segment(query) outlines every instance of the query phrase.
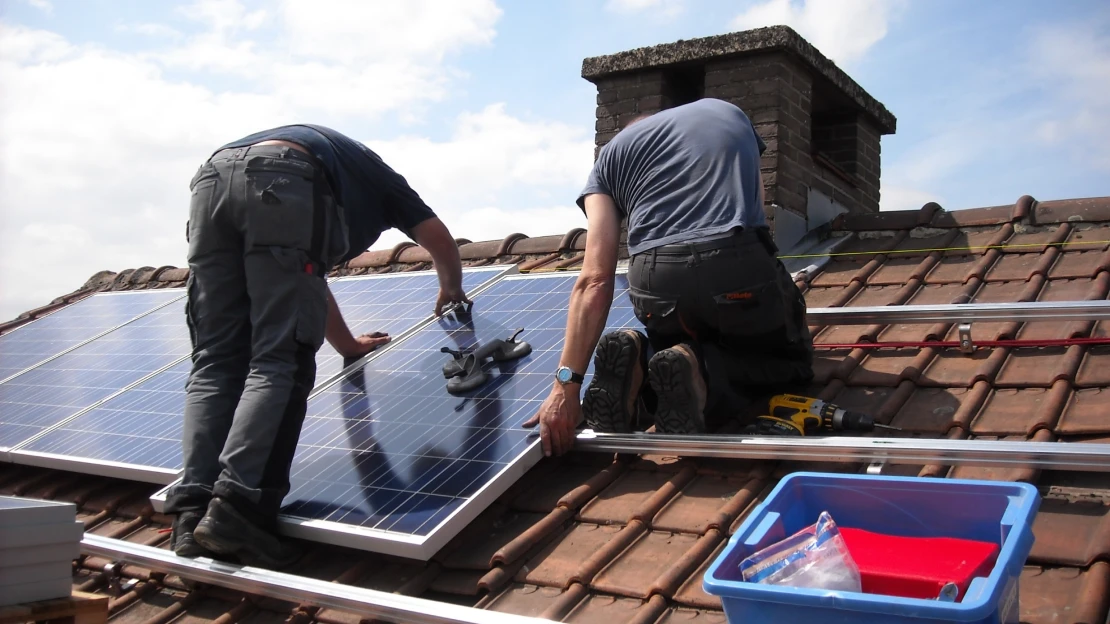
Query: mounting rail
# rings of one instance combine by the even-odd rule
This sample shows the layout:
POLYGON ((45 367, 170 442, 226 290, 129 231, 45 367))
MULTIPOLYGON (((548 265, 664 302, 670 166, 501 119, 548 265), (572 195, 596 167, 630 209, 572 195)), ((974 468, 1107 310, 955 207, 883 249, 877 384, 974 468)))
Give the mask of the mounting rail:
POLYGON ((337 609, 387 621, 423 624, 535 624, 553 622, 549 620, 491 611, 378 591, 261 569, 228 564, 205 558, 189 559, 176 556, 170 551, 86 533, 81 542, 81 553, 105 558, 117 563, 127 563, 201 582, 261 596, 337 609))
POLYGON ((865 462, 918 465, 967 465, 1103 472, 1110 472, 1110 448, 1109 444, 1015 441, 837 437, 787 438, 760 436, 716 435, 678 435, 641 433, 623 434, 598 433, 586 429, 578 435, 574 446, 576 450, 600 452, 668 454, 683 457, 705 457, 855 463, 865 462))
POLYGON ((1085 301, 983 303, 927 305, 870 306, 826 308, 809 308, 806 313, 807 321, 811 326, 824 325, 856 325, 901 323, 908 324, 919 324, 941 322, 1065 320, 1095 320, 1110 319, 1110 301, 1103 300, 1085 301))

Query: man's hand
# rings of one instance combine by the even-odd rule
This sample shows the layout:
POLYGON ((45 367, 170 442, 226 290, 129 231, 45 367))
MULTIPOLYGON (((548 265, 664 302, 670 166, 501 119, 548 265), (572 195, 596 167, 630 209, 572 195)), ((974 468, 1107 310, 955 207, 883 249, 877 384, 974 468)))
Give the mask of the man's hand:
POLYGON ((450 304, 455 303, 460 303, 469 304, 472 302, 468 299, 460 284, 458 287, 441 287, 437 299, 435 306, 435 316, 441 316, 445 307, 450 304))
POLYGON ((545 456, 561 455, 570 450, 575 440, 575 430, 581 419, 581 406, 579 396, 574 392, 568 392, 561 384, 556 384, 547 398, 533 417, 522 425, 527 429, 539 424, 541 441, 545 456))
POLYGON ((357 336, 354 340, 340 355, 346 358, 358 358, 371 352, 383 345, 388 343, 391 339, 389 335, 381 332, 374 332, 357 336))

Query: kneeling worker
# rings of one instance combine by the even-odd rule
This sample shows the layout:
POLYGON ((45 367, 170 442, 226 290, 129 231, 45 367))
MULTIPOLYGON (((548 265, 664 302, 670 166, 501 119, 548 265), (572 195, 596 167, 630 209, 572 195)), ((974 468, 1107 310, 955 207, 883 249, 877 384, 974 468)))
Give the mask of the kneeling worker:
POLYGON ((588 218, 588 231, 583 269, 571 293, 565 341, 553 388, 538 412, 524 426, 539 425, 544 454, 562 454, 571 448, 580 419, 598 432, 628 432, 642 409, 654 412, 655 430, 660 433, 701 433, 751 406, 752 400, 812 380, 813 345, 805 320, 805 300, 778 258, 764 215, 760 156, 766 147, 741 109, 718 99, 703 99, 635 120, 602 148, 578 203, 588 218), (628 218, 629 294, 636 316, 647 333, 625 328, 602 336, 613 297, 621 220, 628 218), (594 379, 581 398, 581 384, 596 344, 594 379))
POLYGON ((180 557, 213 556, 265 567, 283 567, 297 561, 300 549, 276 537, 277 512, 290 487, 290 470, 316 374, 316 354, 325 339, 344 357, 360 357, 390 339, 377 333, 352 336, 324 279, 329 268, 363 253, 386 229, 397 228, 431 253, 441 286, 434 310, 437 315, 450 303, 466 302, 458 247, 449 231, 411 187, 374 152, 346 136, 321 126, 291 125, 260 132, 220 147, 200 169, 190 185, 192 196, 187 230, 189 273, 186 313, 193 346, 184 412, 182 480, 168 494, 165 511, 175 514, 171 546, 180 557))

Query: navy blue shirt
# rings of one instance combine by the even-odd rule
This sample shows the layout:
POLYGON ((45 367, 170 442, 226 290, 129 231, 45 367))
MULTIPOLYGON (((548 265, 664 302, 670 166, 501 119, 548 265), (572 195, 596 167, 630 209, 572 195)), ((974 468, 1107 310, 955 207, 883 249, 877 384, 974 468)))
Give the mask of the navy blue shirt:
POLYGON ((751 228, 767 226, 760 197, 760 157, 766 147, 743 111, 735 105, 717 99, 707 98, 656 113, 625 128, 602 148, 577 203, 583 210, 585 195, 596 193, 611 195, 622 217, 628 217, 628 252, 634 255, 663 245, 709 239, 738 227, 751 228))
POLYGON ((412 229, 421 222, 436 216, 402 176, 389 167, 378 155, 364 145, 328 128, 319 125, 299 124, 278 127, 253 134, 223 146, 219 149, 238 148, 269 140, 285 140, 305 147, 323 166, 337 203, 343 212, 348 231, 348 252, 338 263, 346 262, 367 250, 379 237, 383 231, 396 228, 412 238, 412 229))

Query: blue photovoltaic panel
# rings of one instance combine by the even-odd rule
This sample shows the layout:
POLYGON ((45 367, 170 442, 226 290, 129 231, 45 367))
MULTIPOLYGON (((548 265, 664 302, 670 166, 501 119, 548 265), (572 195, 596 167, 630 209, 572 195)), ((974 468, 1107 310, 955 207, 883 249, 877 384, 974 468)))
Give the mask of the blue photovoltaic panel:
MULTIPOLYGON (((158 482, 165 481, 167 473, 182 470, 181 430, 185 396, 185 384, 192 362, 185 360, 20 447, 12 455, 16 462, 25 461, 29 453, 57 457, 67 460, 110 462, 128 467, 135 476, 150 475, 158 482)), ((435 273, 422 272, 409 275, 383 276, 339 279, 329 284, 347 321, 356 334, 376 330, 396 335, 431 317, 439 281, 435 273)), ((318 382, 342 371, 341 358, 326 343, 318 355, 318 363, 324 372, 317 375, 318 382)), ((503 272, 504 267, 491 269, 468 269, 464 271, 464 288, 470 291, 503 272)))
POLYGON ((182 468, 182 417, 184 406, 186 380, 191 367, 191 361, 187 359, 36 438, 12 453, 17 464, 27 452, 98 462, 109 462, 150 469, 161 477, 155 482, 168 482, 167 475, 173 475, 182 468))
POLYGON ((53 426, 188 354, 190 349, 188 332, 184 319, 184 299, 170 304, 8 381, 0 386, 0 447, 13 446, 53 426))
MULTIPOLYGON (((376 331, 395 337, 432 317, 439 286, 438 278, 435 272, 420 272, 411 274, 391 274, 337 279, 329 285, 346 323, 355 336, 376 331)), ((318 353, 316 383, 320 384, 341 372, 344 367, 343 358, 326 342, 318 353)), ((463 289, 468 293, 505 271, 505 267, 465 269, 463 273, 463 289)))
POLYGON ((155 290, 121 293, 99 293, 63 308, 40 319, 18 328, 0 337, 0 382, 5 379, 115 327, 123 324, 184 294, 181 289, 171 290, 155 290))
MULTIPOLYGON (((292 487, 281 512, 294 523, 338 522, 337 531, 358 536, 346 544, 406 556, 428 557, 452 535, 440 527, 451 517, 455 533, 488 504, 474 499, 511 465, 523 472, 540 458, 538 450, 526 453, 539 439, 520 425, 533 415, 550 390, 563 343, 570 289, 578 275, 506 277, 475 298, 470 323, 446 316, 399 343, 312 398, 292 471, 292 487), (521 326, 525 330, 518 339, 531 343, 533 353, 517 361, 489 366, 491 380, 465 398, 449 395, 441 368, 448 358, 439 348, 467 349, 497 338, 507 339, 521 326)), ((627 282, 621 274, 608 324, 611 329, 636 324, 627 296, 627 282)))

